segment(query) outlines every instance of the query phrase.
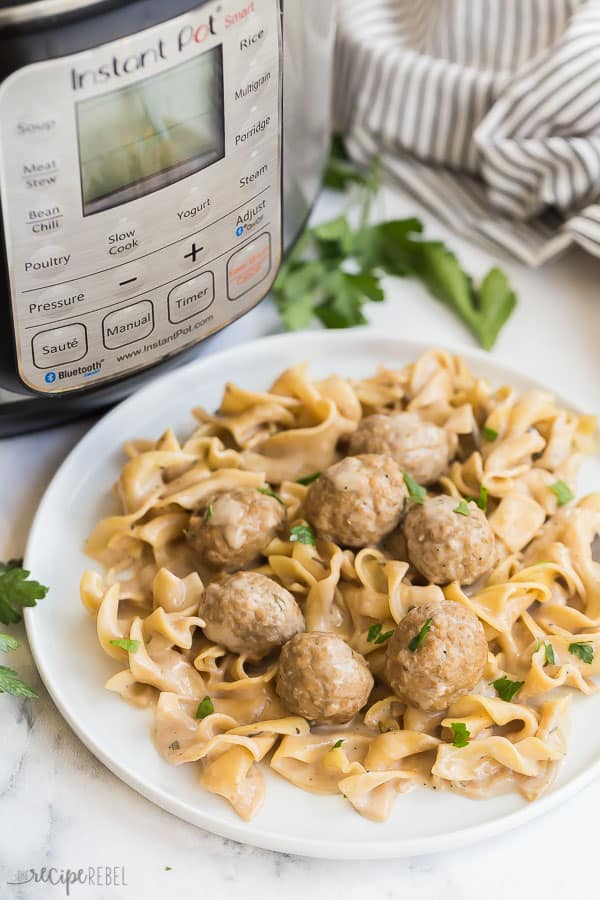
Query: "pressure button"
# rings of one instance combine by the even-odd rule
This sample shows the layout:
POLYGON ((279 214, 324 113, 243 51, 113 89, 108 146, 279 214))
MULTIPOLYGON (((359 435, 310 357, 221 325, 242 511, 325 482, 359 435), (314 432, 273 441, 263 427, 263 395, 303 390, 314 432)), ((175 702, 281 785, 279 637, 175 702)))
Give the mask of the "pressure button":
POLYGON ((37 368, 46 369, 74 362, 84 357, 87 351, 87 334, 85 326, 80 323, 72 323, 67 325, 43 331, 36 334, 32 341, 33 361, 37 368))

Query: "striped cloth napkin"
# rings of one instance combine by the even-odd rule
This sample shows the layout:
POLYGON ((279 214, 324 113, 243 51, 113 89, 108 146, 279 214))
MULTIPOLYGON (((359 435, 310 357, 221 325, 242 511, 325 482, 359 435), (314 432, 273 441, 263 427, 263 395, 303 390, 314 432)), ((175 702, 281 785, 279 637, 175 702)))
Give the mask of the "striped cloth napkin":
POLYGON ((436 215, 465 236, 501 247, 529 265, 538 266, 574 243, 600 257, 600 0, 338 0, 339 8, 335 102, 336 129, 345 135, 350 155, 363 163, 377 153, 384 168, 436 215))

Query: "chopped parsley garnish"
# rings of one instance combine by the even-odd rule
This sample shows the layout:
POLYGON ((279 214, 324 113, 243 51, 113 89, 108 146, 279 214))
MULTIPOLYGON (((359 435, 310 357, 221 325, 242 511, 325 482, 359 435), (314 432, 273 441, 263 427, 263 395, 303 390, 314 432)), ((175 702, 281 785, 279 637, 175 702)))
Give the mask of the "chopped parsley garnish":
POLYGON ((320 477, 321 473, 320 471, 317 471, 302 477, 297 480, 297 483, 306 486, 310 485, 320 477))
POLYGON ((139 640, 120 638, 122 639, 113 639, 108 642, 112 645, 118 647, 130 653, 135 653, 139 650, 140 642, 139 640))
POLYGON ((403 473, 403 478, 409 493, 410 499, 417 504, 422 505, 426 496, 426 489, 418 484, 407 472, 403 473))
POLYGON ((204 512, 203 519, 205 523, 208 523, 211 519, 213 515, 214 509, 212 504, 209 504, 206 508, 204 512))
POLYGON ((470 498, 483 512, 487 512, 488 498, 488 492, 487 488, 483 485, 481 485, 480 488, 479 496, 470 498))
POLYGON ((513 698, 520 690, 524 686, 524 681, 513 681, 503 675, 502 677, 492 682, 498 696, 503 700, 507 702, 511 702, 513 698))
POLYGON ((467 517, 470 515, 470 511, 468 503, 464 498, 459 503, 457 507, 454 508, 454 512, 463 516, 467 517))
POLYGON ((419 631, 410 641, 407 648, 412 652, 415 652, 422 644, 431 627, 432 621, 432 617, 426 619, 423 625, 419 631))
POLYGON ((330 749, 331 750, 337 749, 341 747, 343 743, 343 739, 338 739, 332 746, 330 749))
POLYGON ((556 663, 555 655, 553 645, 550 643, 544 643, 544 666, 549 665, 555 665, 556 663))
POLYGON ((574 495, 569 486, 564 481, 560 480, 550 486, 550 490, 555 494, 559 507, 564 505, 574 499, 574 495))
POLYGON ((173 868, 169 866, 165 866, 165 871, 171 871, 172 869, 173 868))
POLYGON ((263 488, 259 487, 257 489, 260 493, 273 498, 277 501, 280 505, 285 506, 283 499, 275 492, 271 488, 267 487, 263 488))
POLYGON ((382 644, 386 641, 393 635, 394 631, 390 630, 382 633, 382 623, 377 623, 370 626, 367 633, 367 641, 376 644, 382 644))
POLYGON ((6 653, 10 651, 18 649, 21 645, 20 641, 8 634, 0 633, 0 652, 6 653))
POLYGON ((592 642, 574 642, 569 645, 568 649, 571 654, 579 658, 583 662, 587 664, 591 664, 594 658, 594 647, 592 642))
POLYGON ((169 745, 168 749, 173 752, 178 751, 180 748, 180 743, 177 739, 169 745))
POLYGON ((16 672, 10 668, 5 666, 0 666, 0 693, 6 693, 17 697, 21 697, 33 699, 38 699, 37 693, 26 685, 18 676, 16 672))
POLYGON ((215 711, 214 705, 210 697, 207 695, 199 704, 195 714, 195 719, 203 719, 208 716, 214 713, 215 711))
POLYGON ((500 434, 495 430, 487 426, 483 426, 482 432, 484 439, 489 442, 495 442, 500 434))
POLYGON ((460 748, 466 747, 470 741, 471 734, 465 723, 461 722, 451 723, 453 735, 453 746, 460 748))
POLYGON ((316 537, 311 527, 307 524, 299 524, 291 528, 290 535, 290 542, 298 542, 302 544, 316 546, 316 537))
POLYGON ((7 624, 14 624, 19 622, 22 617, 21 608, 35 606, 37 601, 44 598, 49 589, 34 580, 30 579, 30 572, 22 568, 20 560, 11 560, 7 563, 0 563, 0 622, 7 624))

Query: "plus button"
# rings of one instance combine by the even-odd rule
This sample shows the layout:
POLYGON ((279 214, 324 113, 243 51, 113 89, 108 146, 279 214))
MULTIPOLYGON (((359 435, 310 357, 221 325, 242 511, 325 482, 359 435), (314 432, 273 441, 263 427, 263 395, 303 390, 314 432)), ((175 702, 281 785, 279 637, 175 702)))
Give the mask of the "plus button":
POLYGON ((194 241, 191 246, 191 251, 184 255, 185 260, 186 259, 190 258, 192 262, 195 262, 197 255, 205 248, 202 246, 198 247, 194 241))

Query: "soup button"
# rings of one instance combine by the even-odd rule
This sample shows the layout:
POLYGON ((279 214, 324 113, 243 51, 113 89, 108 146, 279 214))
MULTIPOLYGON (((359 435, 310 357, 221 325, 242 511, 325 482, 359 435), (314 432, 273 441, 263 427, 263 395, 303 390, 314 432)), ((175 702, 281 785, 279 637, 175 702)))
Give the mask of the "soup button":
POLYGON ((212 272, 206 271, 173 287, 168 295, 168 315, 170 323, 177 324, 206 310, 212 303, 214 299, 214 276, 212 272))
POLYGON ((43 331, 36 334, 32 341, 33 360, 36 367, 41 369, 52 368, 67 363, 72 363, 84 357, 87 351, 87 335, 85 326, 80 323, 73 323, 68 325, 43 331))

